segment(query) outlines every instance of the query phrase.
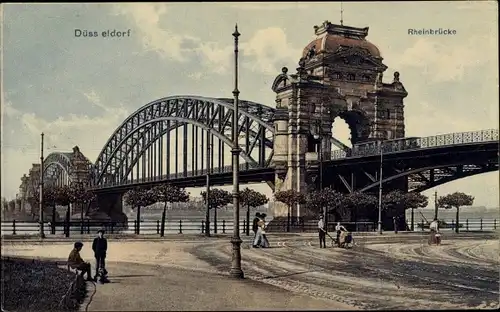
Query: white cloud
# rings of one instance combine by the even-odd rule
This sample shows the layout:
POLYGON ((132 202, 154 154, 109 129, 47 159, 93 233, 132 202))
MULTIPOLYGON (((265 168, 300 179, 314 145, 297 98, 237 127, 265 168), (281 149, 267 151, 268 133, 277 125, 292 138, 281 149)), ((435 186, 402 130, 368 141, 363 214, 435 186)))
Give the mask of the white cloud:
POLYGON ((199 72, 194 72, 196 73, 192 73, 188 75, 188 77, 194 80, 201 80, 203 76, 203 73, 199 72))
POLYGON ((232 59, 234 47, 231 46, 219 47, 218 43, 210 42, 207 43, 200 43, 199 47, 195 50, 201 59, 203 67, 204 65, 208 71, 219 74, 223 74, 227 73, 230 68, 234 65, 232 59))
POLYGON ((84 93, 91 103, 98 105, 104 111, 97 117, 93 118, 86 116, 72 114, 49 121, 32 113, 24 113, 19 111, 8 101, 4 106, 5 117, 19 120, 20 129, 15 129, 15 144, 9 145, 2 141, 2 195, 8 197, 14 197, 18 190, 19 184, 12 183, 23 175, 28 173, 32 163, 38 163, 40 155, 40 134, 44 132, 44 152, 45 156, 53 152, 70 152, 75 145, 79 146, 84 155, 94 162, 107 139, 129 114, 124 108, 101 105, 100 97, 93 90, 84 93))
POLYGON ((185 40, 193 40, 193 37, 180 36, 160 27, 159 23, 162 16, 167 13, 167 5, 163 3, 127 3, 125 4, 118 4, 114 6, 116 14, 122 14, 132 19, 142 38, 143 45, 146 50, 152 50, 158 52, 159 55, 165 58, 183 62, 188 60, 183 54, 182 44, 185 40))
POLYGON ((241 10, 251 10, 255 11, 262 10, 268 11, 273 10, 294 10, 309 8, 309 5, 304 4, 298 3, 267 3, 263 4, 251 3, 241 3, 229 5, 230 8, 241 10))
POLYGON ((415 67, 421 69, 423 75, 431 78, 432 82, 441 82, 461 80, 468 69, 484 64, 492 60, 490 51, 495 50, 495 41, 494 37, 488 36, 483 37, 474 37, 464 43, 458 44, 452 44, 434 37, 419 38, 412 46, 399 55, 392 54, 388 62, 392 63, 394 68, 415 67))
MULTIPOLYGON (((218 74, 226 74, 233 64, 232 58, 234 49, 233 45, 222 46, 214 42, 204 42, 199 38, 192 36, 175 34, 159 26, 160 17, 168 13, 167 6, 163 4, 143 3, 145 4, 120 4, 115 6, 117 14, 122 14, 131 18, 143 36, 144 49, 148 51, 155 51, 166 60, 172 60, 180 62, 187 62, 198 57, 206 70, 218 74), (189 43, 194 46, 190 48, 183 48, 183 43, 189 43)), ((257 30, 249 40, 240 42, 240 53, 242 64, 254 71, 266 74, 276 74, 280 68, 286 64, 298 62, 301 50, 291 47, 287 40, 286 32, 278 27, 270 27, 263 29, 257 30), (248 61, 244 61, 248 56, 248 61)), ((283 7, 278 3, 276 7, 283 7)))
POLYGON ((247 62, 246 66, 255 71, 261 72, 265 74, 278 74, 281 67, 291 64, 295 64, 299 61, 301 54, 301 49, 298 49, 291 46, 287 40, 287 35, 283 29, 276 27, 272 27, 258 30, 247 42, 242 43, 242 48, 245 52, 245 56, 252 57, 252 61, 247 62))

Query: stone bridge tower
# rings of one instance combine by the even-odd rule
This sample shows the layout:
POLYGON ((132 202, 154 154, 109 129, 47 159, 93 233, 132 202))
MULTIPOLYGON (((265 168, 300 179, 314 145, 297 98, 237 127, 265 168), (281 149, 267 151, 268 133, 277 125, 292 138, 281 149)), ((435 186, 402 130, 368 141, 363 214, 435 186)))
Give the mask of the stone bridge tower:
MULTIPOLYGON (((282 73, 275 78, 272 88, 276 95, 276 114, 274 124, 275 129, 273 165, 276 170, 275 191, 293 189, 305 193, 318 186, 318 146, 322 141, 323 161, 331 158, 332 143, 338 145, 332 133, 332 125, 336 116, 344 119, 351 129, 351 144, 378 139, 392 139, 404 137, 404 110, 403 100, 407 95, 398 72, 394 73, 393 83, 382 83, 383 72, 388 68, 383 63, 379 49, 367 40, 368 28, 359 28, 332 24, 326 20, 322 25, 314 27, 316 38, 304 48, 296 74, 289 74, 286 67, 282 69, 282 73), (321 140, 316 139, 321 136, 321 140)), ((276 205, 275 216, 286 216, 286 208, 276 205)), ((307 213, 298 207, 292 211, 292 216, 301 216, 307 213)))

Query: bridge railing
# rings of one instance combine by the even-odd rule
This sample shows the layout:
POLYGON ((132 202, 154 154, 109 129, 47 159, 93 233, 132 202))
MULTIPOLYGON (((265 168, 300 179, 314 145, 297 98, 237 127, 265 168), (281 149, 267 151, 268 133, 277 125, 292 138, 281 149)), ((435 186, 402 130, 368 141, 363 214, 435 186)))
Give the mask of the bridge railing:
MULTIPOLYGON (((466 232, 488 231, 495 230, 500 226, 500 221, 496 219, 470 218, 463 220, 459 220, 458 225, 459 231, 461 232, 465 231, 466 232)), ((457 221, 453 219, 451 220, 440 220, 445 222, 445 224, 440 225, 440 231, 445 230, 456 230, 457 226, 457 221)), ((420 220, 414 220, 414 231, 424 231, 429 229, 429 224, 422 219, 420 220)), ((406 221, 410 225, 411 221, 406 221)))
MULTIPOLYGON (((182 178, 203 176, 207 175, 208 171, 207 169, 201 169, 184 172, 180 172, 166 175, 150 177, 143 178, 130 180, 119 182, 111 182, 101 183, 95 186, 103 187, 114 186, 118 184, 123 185, 140 183, 147 182, 161 181, 182 178)), ((234 171, 232 165, 221 167, 216 167, 211 170, 211 174, 226 173, 234 171)), ((239 165, 240 171, 247 170, 263 168, 258 164, 243 163, 239 165)))
POLYGON ((353 157, 359 157, 375 155, 379 155, 381 147, 383 154, 398 152, 406 150, 415 150, 420 149, 471 143, 490 142, 499 141, 499 129, 489 129, 487 130, 444 134, 418 138, 404 138, 393 140, 382 141, 382 147, 380 146, 381 141, 377 141, 362 143, 353 146, 352 150, 348 153, 342 150, 336 150, 332 152, 331 159, 339 159, 353 157))
MULTIPOLYGON (((130 220, 125 223, 102 221, 94 221, 84 220, 83 222, 79 221, 71 221, 69 224, 69 236, 77 234, 94 234, 100 229, 105 229, 107 234, 133 234, 136 232, 137 220, 130 220)), ((194 218, 192 219, 178 219, 166 220, 165 225, 165 234, 202 234, 205 230, 205 220, 194 218)), ((31 236, 35 236, 39 234, 39 223, 36 221, 18 221, 14 220, 9 222, 5 221, 1 221, 1 232, 2 236, 8 235, 31 236)), ((210 233, 223 234, 232 233, 234 224, 233 220, 220 219, 215 226, 213 220, 210 220, 210 233)), ((140 223, 140 234, 160 234, 161 220, 142 220, 140 223)), ((61 236, 65 234, 65 230, 67 225, 63 222, 57 222, 53 224, 47 221, 44 225, 45 234, 61 236)), ((244 232, 247 222, 245 219, 240 219, 240 230, 244 232)))
MULTIPOLYGON (((135 233, 137 224, 136 220, 130 220, 125 224, 114 222, 84 221, 82 227, 82 222, 78 221, 74 221, 70 223, 70 236, 77 234, 94 234, 100 229, 105 229, 107 234, 131 234, 135 233)), ((205 220, 201 219, 178 219, 174 220, 167 220, 165 227, 165 234, 169 235, 176 234, 203 234, 205 230, 205 220)), ((1 236, 35 236, 39 234, 39 223, 35 221, 1 221, 1 236)), ((494 219, 473 218, 459 221, 459 232, 469 232, 496 231, 500 226, 500 220, 494 219)), ((372 232, 377 230, 377 222, 344 222, 342 223, 349 231, 358 232, 372 232)), ((140 233, 146 235, 151 235, 160 234, 161 220, 142 220, 140 223, 140 233)), ((216 228, 212 219, 210 222, 210 232, 220 234, 228 234, 233 232, 233 220, 228 220, 222 219, 217 222, 216 228)), ((64 225, 62 221, 55 224, 48 223, 44 223, 45 234, 60 236, 64 234, 64 225)), ((293 232, 317 232, 317 223, 307 223, 300 225, 293 225, 293 232)), ((424 231, 428 230, 428 224, 421 220, 414 220, 414 231, 424 231)), ((286 222, 275 223, 272 230, 267 232, 286 232, 286 222)), ((455 230, 456 226, 455 220, 446 220, 446 226, 441 226, 441 230, 455 230)), ((245 233, 247 220, 241 218, 240 223, 241 232, 245 233)), ((329 223, 328 228, 329 232, 334 233, 335 223, 329 223)), ((407 219, 407 224, 411 229, 411 222, 407 219)))

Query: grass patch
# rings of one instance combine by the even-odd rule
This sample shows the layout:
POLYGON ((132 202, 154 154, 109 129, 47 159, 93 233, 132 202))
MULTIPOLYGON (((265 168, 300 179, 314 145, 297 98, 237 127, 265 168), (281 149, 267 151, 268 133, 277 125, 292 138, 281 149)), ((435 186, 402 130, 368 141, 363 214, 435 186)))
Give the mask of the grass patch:
POLYGON ((74 273, 69 272, 62 268, 58 267, 57 263, 49 261, 31 260, 15 258, 1 258, 2 272, 1 282, 3 287, 2 306, 3 310, 12 311, 77 311, 81 302, 85 295, 85 283, 79 282, 72 292, 68 296, 73 300, 65 300, 65 305, 60 305, 62 299, 68 292, 70 285, 74 282, 76 277, 74 273))

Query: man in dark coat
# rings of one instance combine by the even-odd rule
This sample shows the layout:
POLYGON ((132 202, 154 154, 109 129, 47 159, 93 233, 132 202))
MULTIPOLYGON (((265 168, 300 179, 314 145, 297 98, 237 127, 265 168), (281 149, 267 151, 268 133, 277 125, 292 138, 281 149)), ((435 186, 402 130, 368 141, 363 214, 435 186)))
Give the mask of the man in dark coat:
POLYGON ((97 275, 102 275, 100 277, 102 278, 106 276, 107 272, 105 268, 105 261, 107 249, 107 239, 103 237, 104 233, 104 230, 99 230, 98 233, 98 237, 95 238, 93 242, 92 247, 96 261, 96 277, 95 277, 97 280, 97 275), (100 274, 100 270, 101 268, 103 275, 100 274))

